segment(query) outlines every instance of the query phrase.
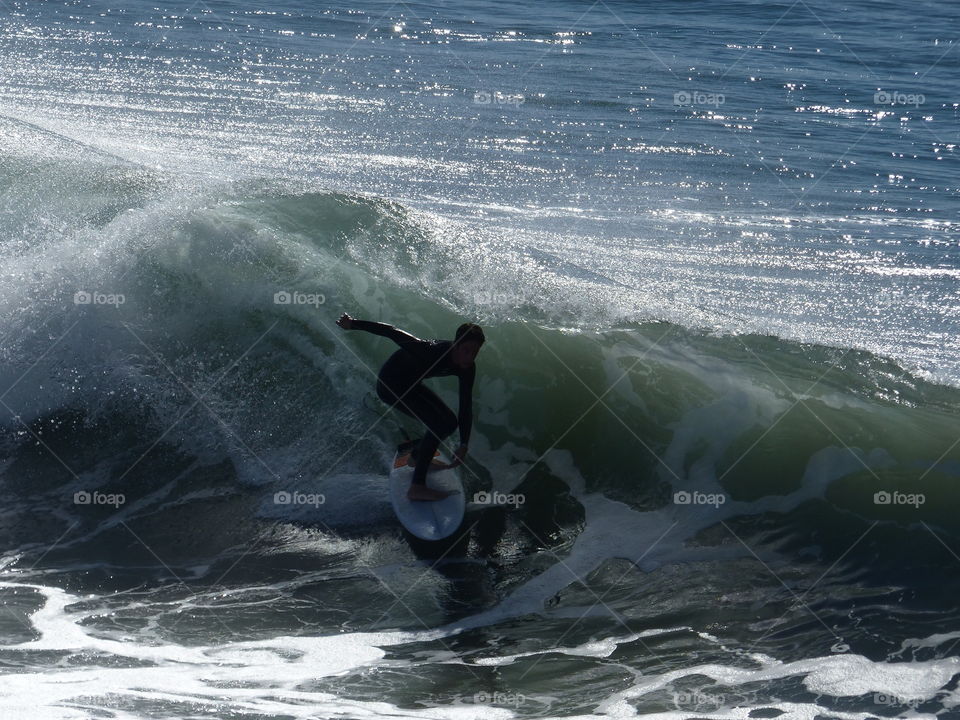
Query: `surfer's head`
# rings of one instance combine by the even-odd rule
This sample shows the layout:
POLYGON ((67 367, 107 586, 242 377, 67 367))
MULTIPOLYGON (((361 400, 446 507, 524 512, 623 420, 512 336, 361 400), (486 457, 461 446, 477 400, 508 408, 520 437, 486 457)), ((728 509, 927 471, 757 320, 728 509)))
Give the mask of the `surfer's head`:
POLYGON ((451 355, 452 362, 455 366, 463 368, 470 367, 473 363, 482 345, 485 341, 485 337, 481 327, 473 323, 464 323, 457 328, 451 355))

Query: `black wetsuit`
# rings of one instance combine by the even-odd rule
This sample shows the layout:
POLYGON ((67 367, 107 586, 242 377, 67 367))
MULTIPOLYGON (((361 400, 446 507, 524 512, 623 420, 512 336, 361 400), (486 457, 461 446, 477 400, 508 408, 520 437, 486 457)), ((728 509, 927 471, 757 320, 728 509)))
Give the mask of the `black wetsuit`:
POLYGON ((352 319, 351 327, 389 338, 401 346, 383 365, 378 375, 377 394, 388 405, 396 407, 425 425, 426 432, 416 452, 417 462, 413 478, 414 483, 425 484, 427 469, 442 439, 451 434, 459 425, 461 445, 468 443, 472 425, 472 391, 476 370, 475 365, 465 368, 455 367, 451 361, 452 340, 422 340, 385 323, 352 319), (457 417, 441 399, 421 382, 424 378, 455 375, 459 378, 459 412, 457 417))

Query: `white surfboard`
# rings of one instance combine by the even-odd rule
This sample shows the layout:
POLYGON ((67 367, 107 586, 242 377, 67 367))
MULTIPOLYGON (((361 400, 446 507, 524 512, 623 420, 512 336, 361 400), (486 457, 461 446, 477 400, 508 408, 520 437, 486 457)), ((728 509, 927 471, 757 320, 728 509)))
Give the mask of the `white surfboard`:
MULTIPOLYGON (((431 469, 427 474, 427 487, 455 492, 444 499, 435 501, 411 501, 406 497, 413 475, 413 467, 406 464, 407 453, 398 451, 393 460, 389 477, 389 497, 395 513, 402 524, 412 535, 425 540, 438 540, 448 537, 458 529, 463 521, 465 510, 465 500, 463 487, 458 472, 454 469, 431 469)), ((451 461, 440 453, 434 459, 445 464, 451 461)))

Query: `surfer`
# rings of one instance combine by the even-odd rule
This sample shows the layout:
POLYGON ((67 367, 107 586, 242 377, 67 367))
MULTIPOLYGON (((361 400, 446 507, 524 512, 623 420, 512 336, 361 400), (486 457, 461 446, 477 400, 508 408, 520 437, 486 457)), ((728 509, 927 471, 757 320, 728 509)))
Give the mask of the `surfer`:
POLYGON ((426 432, 410 455, 410 463, 415 465, 412 482, 407 495, 410 500, 430 501, 443 499, 449 492, 426 487, 426 474, 442 439, 450 435, 459 425, 460 443, 450 467, 460 465, 466 456, 472 424, 472 390, 476 371, 475 358, 485 340, 481 327, 472 323, 464 323, 457 328, 454 340, 423 340, 385 323, 355 319, 345 313, 336 322, 341 328, 364 330, 393 340, 400 348, 389 357, 378 374, 377 394, 388 406, 395 407, 424 424, 426 432), (421 382, 428 377, 456 375, 459 380, 458 416, 431 390, 421 382))

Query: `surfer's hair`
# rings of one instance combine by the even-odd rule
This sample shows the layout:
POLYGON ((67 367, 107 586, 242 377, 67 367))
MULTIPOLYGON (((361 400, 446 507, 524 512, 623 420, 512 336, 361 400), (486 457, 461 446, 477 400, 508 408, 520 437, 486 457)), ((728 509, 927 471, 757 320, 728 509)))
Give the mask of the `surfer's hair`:
POLYGON ((481 345, 485 342, 485 337, 482 328, 476 324, 467 322, 461 325, 457 328, 454 343, 469 342, 476 342, 481 345))

